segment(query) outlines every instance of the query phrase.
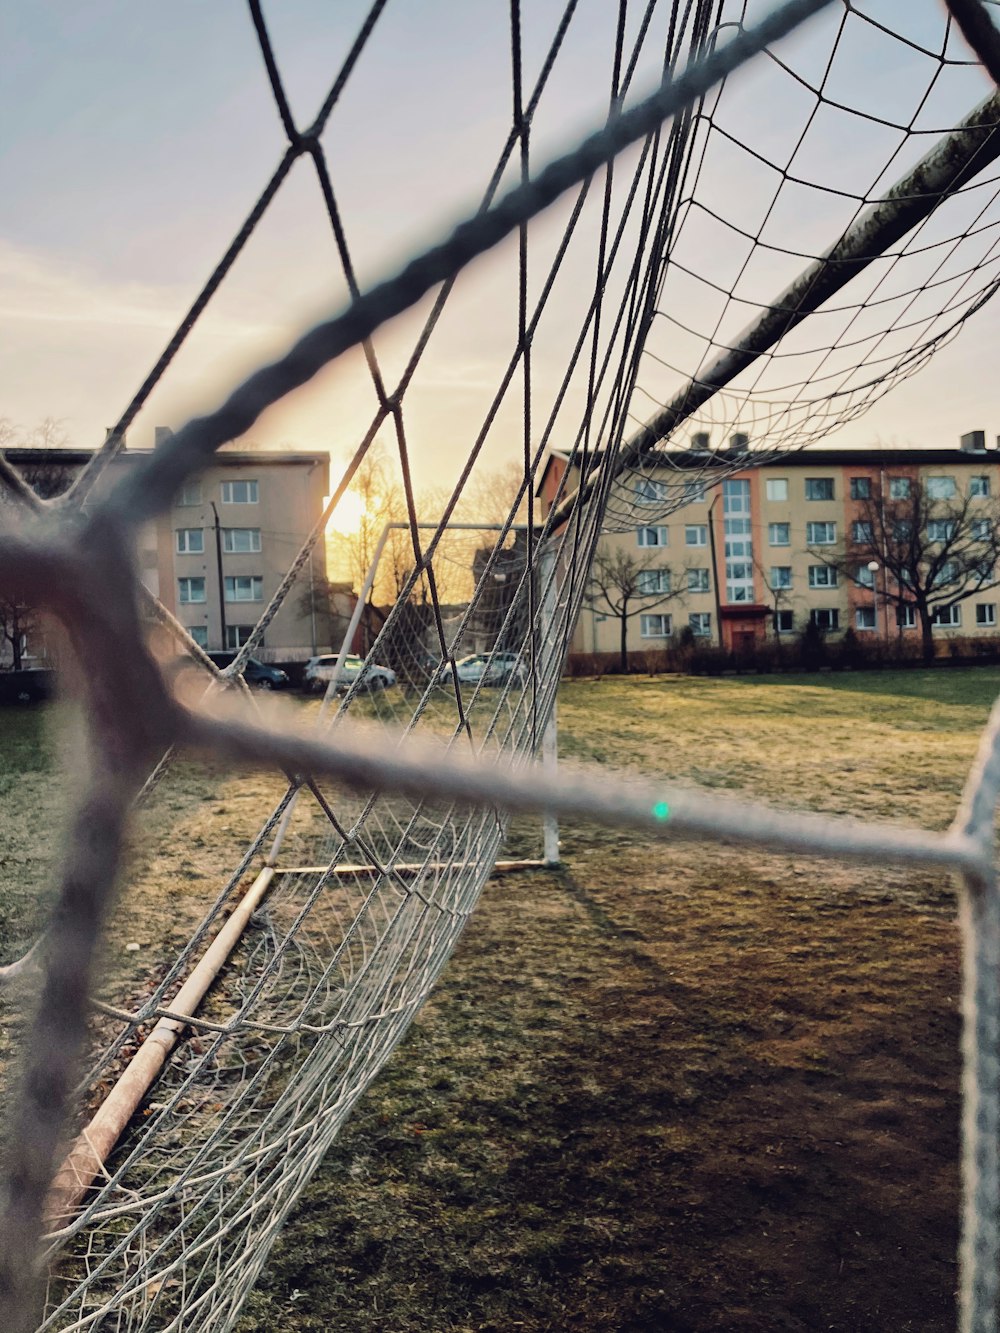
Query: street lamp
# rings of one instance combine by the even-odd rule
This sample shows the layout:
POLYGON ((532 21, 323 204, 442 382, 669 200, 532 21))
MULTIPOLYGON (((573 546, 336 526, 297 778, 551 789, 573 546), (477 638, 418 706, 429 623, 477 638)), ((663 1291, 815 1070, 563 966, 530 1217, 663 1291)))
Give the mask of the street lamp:
MULTIPOLYGON (((873 606, 875 617, 875 624, 876 634, 878 634, 878 606, 877 575, 880 568, 880 563, 876 560, 872 559, 867 564, 867 568, 872 577, 873 602, 873 606)), ((887 602, 886 604, 886 638, 888 637, 887 602)))

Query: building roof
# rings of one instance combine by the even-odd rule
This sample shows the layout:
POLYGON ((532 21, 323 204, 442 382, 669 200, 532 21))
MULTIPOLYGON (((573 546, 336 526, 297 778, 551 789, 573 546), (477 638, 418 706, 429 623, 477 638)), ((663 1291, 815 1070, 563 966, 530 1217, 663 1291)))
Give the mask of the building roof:
MULTIPOLYGON (((329 464, 330 456, 327 452, 298 452, 275 450, 238 450, 223 448, 206 461, 205 466, 222 465, 258 465, 262 466, 288 464, 329 464)), ((84 465, 94 456, 96 450, 69 448, 17 447, 1 450, 7 459, 14 463, 56 463, 84 465)), ((124 448, 115 457, 122 460, 137 459, 151 456, 155 450, 124 448)))
MULTIPOLYGON (((922 448, 873 447, 866 448, 810 448, 786 451, 749 451, 745 456, 749 466, 774 466, 806 468, 812 466, 888 466, 954 465, 978 461, 1000 463, 1000 449, 922 448)), ((730 450, 701 450, 684 448, 659 450, 646 454, 644 464, 654 466, 659 461, 681 470, 705 469, 717 463, 731 470, 733 463, 742 455, 730 450)), ((573 466, 579 466, 579 461, 566 450, 551 449, 542 472, 543 478, 553 460, 573 466)), ((605 451, 599 449, 587 452, 588 472, 597 468, 604 459, 605 451)))

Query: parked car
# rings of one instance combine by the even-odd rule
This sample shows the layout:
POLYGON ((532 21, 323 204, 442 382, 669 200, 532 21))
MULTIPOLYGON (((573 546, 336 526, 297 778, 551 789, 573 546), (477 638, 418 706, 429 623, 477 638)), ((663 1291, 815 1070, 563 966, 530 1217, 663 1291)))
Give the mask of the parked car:
MULTIPOLYGON (((262 662, 252 656, 245 664, 243 670, 244 679, 250 687, 268 690, 288 688, 289 680, 287 673, 283 670, 262 662)), ((230 665, 236 658, 236 652, 210 652, 207 656, 221 669, 230 665)))
MULTIPOLYGON (((355 654, 348 654, 344 659, 337 683, 338 692, 347 690, 360 676, 363 687, 371 691, 381 690, 397 684, 397 674, 389 667, 373 663, 366 666, 363 659, 355 654)), ((303 679, 305 691, 313 693, 324 692, 334 675, 339 654, 326 654, 310 658, 306 665, 303 679)))
MULTIPOLYGON (((527 669, 516 653, 498 652, 492 655, 486 654, 471 655, 459 660, 455 665, 459 682, 465 684, 503 685, 512 679, 520 684, 526 679, 527 669)), ((441 677, 443 684, 452 681, 452 665, 448 663, 443 667, 441 677)))
POLYGON ((0 670, 0 703, 34 703, 51 698, 55 691, 55 672, 46 668, 27 668, 18 670, 0 670))

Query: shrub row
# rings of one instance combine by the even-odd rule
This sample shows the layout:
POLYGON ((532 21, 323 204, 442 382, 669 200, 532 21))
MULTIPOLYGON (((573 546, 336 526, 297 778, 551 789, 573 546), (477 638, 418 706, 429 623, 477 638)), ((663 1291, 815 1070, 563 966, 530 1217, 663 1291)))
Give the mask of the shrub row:
MULTIPOLYGON (((808 631, 789 641, 766 640, 751 651, 737 653, 714 646, 679 642, 661 649, 636 651, 628 653, 628 673, 654 675, 673 672, 706 675, 736 673, 923 667, 921 643, 910 635, 905 641, 873 642, 849 630, 835 641, 808 631)), ((936 642, 935 666, 981 663, 1000 663, 1000 637, 955 637, 936 642)), ((564 673, 571 677, 594 677, 622 674, 619 653, 570 653, 564 673)))

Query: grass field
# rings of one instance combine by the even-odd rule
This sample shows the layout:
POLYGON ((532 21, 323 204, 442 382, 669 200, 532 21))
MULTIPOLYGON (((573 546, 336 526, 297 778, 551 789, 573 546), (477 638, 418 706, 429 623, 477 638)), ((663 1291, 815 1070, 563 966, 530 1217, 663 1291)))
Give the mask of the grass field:
MULTIPOLYGON (((953 888, 944 876, 764 855, 729 844, 647 843, 637 834, 574 824, 562 829, 563 869, 493 879, 439 988, 312 1181, 239 1325, 240 1332, 475 1330, 942 1330, 954 1327, 958 1192, 958 957, 953 888)), ((670 678, 566 682, 560 698, 560 755, 615 770, 630 767, 786 805, 943 827, 949 822, 1000 672, 981 670, 709 679, 670 678)), ((172 947, 280 784, 266 777, 241 781, 182 764, 145 813, 128 913, 112 928, 108 963, 129 982, 172 947)), ((3 711, 0 944, 9 958, 28 934, 48 888, 60 790, 46 769, 54 747, 43 712, 3 711)), ((521 820, 510 841, 526 850, 535 830, 521 820)))

